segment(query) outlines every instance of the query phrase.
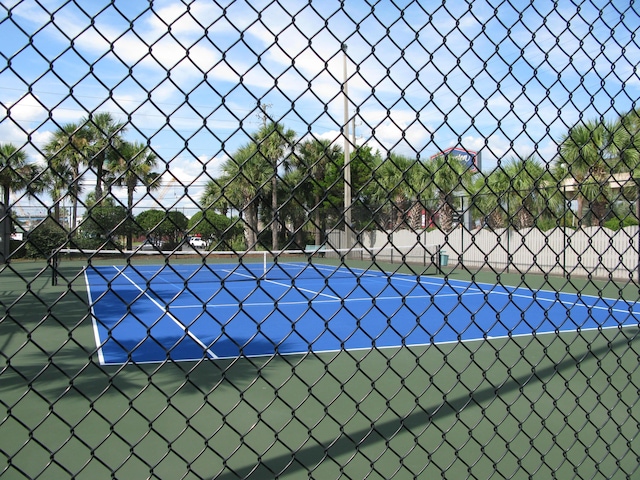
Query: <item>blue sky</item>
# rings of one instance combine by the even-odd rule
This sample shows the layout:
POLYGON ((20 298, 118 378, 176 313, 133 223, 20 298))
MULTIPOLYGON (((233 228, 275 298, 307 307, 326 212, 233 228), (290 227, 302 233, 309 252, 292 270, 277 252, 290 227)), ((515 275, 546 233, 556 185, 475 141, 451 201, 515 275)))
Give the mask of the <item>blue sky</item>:
POLYGON ((58 124, 76 121, 90 112, 108 111, 127 124, 127 139, 147 142, 166 163, 165 184, 172 186, 165 203, 182 198, 185 184, 196 201, 205 182, 218 174, 219 165, 261 125, 259 104, 267 105, 268 114, 303 136, 308 133, 338 141, 343 117, 341 43, 348 45, 350 115, 355 116, 357 142, 381 150, 426 158, 455 144, 483 152, 483 170, 489 171, 500 158, 536 151, 543 160, 552 161, 560 136, 581 119, 614 118, 634 107, 640 92, 638 65, 640 58, 635 32, 640 25, 639 12, 623 2, 561 2, 555 11, 551 1, 512 2, 493 1, 407 2, 346 0, 343 10, 337 0, 213 2, 209 0, 152 2, 113 1, 0 1, 0 49, 3 64, 0 73, 0 140, 25 147, 34 159, 58 124))

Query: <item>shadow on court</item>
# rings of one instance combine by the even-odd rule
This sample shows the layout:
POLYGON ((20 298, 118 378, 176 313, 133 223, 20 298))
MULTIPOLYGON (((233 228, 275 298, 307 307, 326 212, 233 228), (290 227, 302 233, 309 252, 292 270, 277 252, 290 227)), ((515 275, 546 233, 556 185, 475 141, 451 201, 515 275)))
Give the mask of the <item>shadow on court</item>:
POLYGON ((637 340, 638 328, 625 329, 625 336, 597 348, 588 348, 579 355, 566 355, 566 359, 556 364, 537 369, 532 367, 529 374, 512 377, 500 385, 481 388, 442 402, 402 418, 380 422, 371 427, 353 431, 346 431, 340 436, 322 444, 305 447, 297 451, 262 460, 260 464, 251 464, 223 474, 216 478, 227 480, 242 478, 262 478, 291 475, 296 478, 303 475, 320 464, 323 460, 330 459, 335 462, 338 457, 345 455, 350 456, 375 443, 384 443, 398 435, 402 431, 409 431, 421 436, 429 425, 450 416, 456 416, 466 408, 476 406, 481 409, 497 397, 504 397, 535 385, 546 385, 552 377, 559 375, 564 379, 573 377, 573 373, 589 362, 600 362, 603 356, 611 353, 619 347, 630 346, 637 340))

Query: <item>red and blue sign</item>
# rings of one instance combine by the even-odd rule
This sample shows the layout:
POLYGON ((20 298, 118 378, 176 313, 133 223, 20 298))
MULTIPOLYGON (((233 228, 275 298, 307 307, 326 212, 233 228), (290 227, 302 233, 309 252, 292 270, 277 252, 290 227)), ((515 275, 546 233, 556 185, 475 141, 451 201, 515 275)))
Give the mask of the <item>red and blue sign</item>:
POLYGON ((481 171, 481 157, 480 152, 470 151, 465 149, 461 147, 452 147, 434 155, 430 157, 432 160, 438 157, 442 156, 446 156, 450 158, 455 158, 465 163, 472 171, 477 172, 481 171))

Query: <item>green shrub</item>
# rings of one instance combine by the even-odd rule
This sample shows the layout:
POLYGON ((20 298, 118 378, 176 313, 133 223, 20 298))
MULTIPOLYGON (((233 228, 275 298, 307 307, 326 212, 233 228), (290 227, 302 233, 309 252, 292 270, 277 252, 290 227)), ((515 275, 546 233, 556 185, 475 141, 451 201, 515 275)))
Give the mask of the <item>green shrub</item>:
POLYGON ((56 222, 52 218, 48 218, 38 225, 31 231, 27 234, 26 249, 26 255, 31 258, 49 258, 52 252, 60 248, 64 247, 67 241, 67 232, 56 222))
POLYGON ((82 234, 71 239, 69 244, 70 248, 89 250, 106 249, 113 249, 118 250, 123 248, 122 244, 113 238, 105 240, 104 238, 87 236, 82 234))
POLYGON ((120 205, 107 205, 95 205, 90 208, 84 216, 81 228, 84 235, 89 238, 102 239, 101 244, 106 240, 114 242, 117 237, 136 232, 136 224, 128 217, 126 208, 120 205))
POLYGON ((11 240, 10 243, 11 259, 23 258, 27 255, 26 246, 22 241, 18 240, 11 240))
POLYGON ((162 240, 169 245, 178 246, 183 237, 189 221, 187 217, 182 212, 176 211, 167 211, 150 209, 142 212, 136 218, 136 223, 147 238, 152 238, 156 240, 162 240))
POLYGON ((634 219, 627 216, 623 219, 615 217, 610 219, 605 222, 603 226, 614 231, 619 230, 625 227, 631 226, 638 225, 638 222, 634 219))

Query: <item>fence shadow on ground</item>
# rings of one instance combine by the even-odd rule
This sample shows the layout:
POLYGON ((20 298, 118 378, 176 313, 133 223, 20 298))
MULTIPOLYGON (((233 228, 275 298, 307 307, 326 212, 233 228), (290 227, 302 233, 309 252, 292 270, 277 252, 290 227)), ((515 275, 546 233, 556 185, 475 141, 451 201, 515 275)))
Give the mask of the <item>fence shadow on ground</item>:
MULTIPOLYGON (((248 464, 244 467, 229 471, 216 478, 224 480, 243 478, 265 478, 276 475, 279 477, 288 475, 305 474, 326 459, 335 459, 340 456, 346 455, 350 456, 374 443, 387 442, 404 430, 423 433, 427 426, 450 416, 454 416, 471 405, 481 408, 497 397, 508 395, 536 384, 545 385, 556 375, 575 370, 588 362, 599 361, 602 356, 622 347, 630 348, 637 339, 640 331, 636 327, 619 330, 625 337, 612 341, 607 341, 605 345, 595 348, 588 348, 579 355, 567 355, 564 361, 541 368, 531 368, 530 374, 511 377, 504 383, 479 389, 433 405, 404 417, 377 423, 371 427, 349 432, 345 430, 342 435, 327 442, 302 448, 297 451, 270 458, 262 458, 259 464, 248 464)), ((572 378, 569 373, 562 378, 572 378)))

